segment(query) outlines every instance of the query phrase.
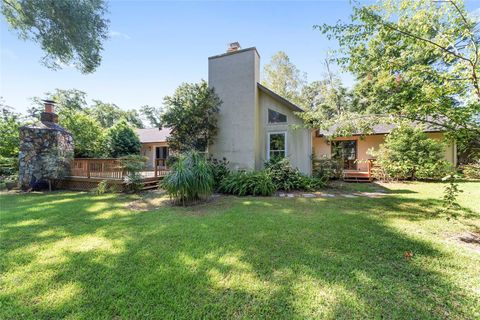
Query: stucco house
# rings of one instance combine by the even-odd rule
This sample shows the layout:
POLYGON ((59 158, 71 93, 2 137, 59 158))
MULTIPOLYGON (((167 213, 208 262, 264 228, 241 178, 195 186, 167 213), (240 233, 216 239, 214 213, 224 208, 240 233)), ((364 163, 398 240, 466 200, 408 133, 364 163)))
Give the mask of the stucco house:
MULTIPOLYGON (((255 47, 241 49, 238 43, 232 43, 226 53, 208 57, 208 82, 222 100, 218 121, 218 136, 207 152, 216 159, 227 158, 233 169, 261 169, 271 156, 284 156, 290 159, 291 164, 307 175, 312 173, 312 156, 316 158, 336 156, 342 158, 346 170, 363 172, 367 170, 367 164, 364 160, 372 158, 367 153, 368 149, 378 147, 393 127, 386 125, 379 125, 374 128, 374 134, 366 136, 358 134, 348 137, 340 137, 333 140, 328 139, 328 133, 299 127, 303 122, 295 113, 302 112, 301 108, 260 84, 260 56, 255 47)), ((142 145, 142 154, 147 156, 153 166, 157 159, 164 159, 168 154, 168 145, 166 141, 169 131, 165 129, 139 129, 138 131, 142 145)), ((456 146, 451 142, 445 150, 445 159, 456 165, 456 146)), ((433 139, 443 139, 444 135, 441 131, 433 129, 426 132, 433 139)))

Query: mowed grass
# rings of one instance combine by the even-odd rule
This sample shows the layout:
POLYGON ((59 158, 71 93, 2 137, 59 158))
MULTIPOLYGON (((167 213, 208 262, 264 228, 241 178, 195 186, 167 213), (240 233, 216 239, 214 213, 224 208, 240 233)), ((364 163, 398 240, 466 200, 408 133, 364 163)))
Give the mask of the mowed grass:
MULTIPOLYGON (((210 203, 195 207, 181 208, 165 205, 150 211, 132 211, 127 204, 139 196, 117 195, 94 196, 88 193, 58 192, 39 194, 4 194, 0 196, 0 319, 199 319, 237 318, 296 319, 480 319, 480 252, 475 244, 458 241, 459 235, 480 230, 480 183, 461 184, 463 191, 460 200, 464 214, 459 220, 447 221, 445 216, 431 216, 439 209, 443 185, 439 183, 388 184, 383 187, 389 194, 382 198, 285 198, 222 197, 210 203), (405 250, 414 253, 411 261, 404 258, 405 250)), ((348 185, 345 190, 368 190, 370 186, 348 185)))

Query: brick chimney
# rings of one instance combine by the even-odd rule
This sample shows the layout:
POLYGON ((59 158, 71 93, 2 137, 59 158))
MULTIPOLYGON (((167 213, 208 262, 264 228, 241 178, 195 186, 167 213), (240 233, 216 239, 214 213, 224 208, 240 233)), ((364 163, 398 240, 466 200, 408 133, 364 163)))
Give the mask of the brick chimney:
POLYGON ((41 122, 58 123, 58 116, 54 111, 54 106, 55 102, 52 100, 42 100, 44 103, 44 112, 41 113, 40 118, 41 122))
POLYGON ((227 48, 227 53, 229 53, 233 52, 238 51, 241 47, 239 43, 240 42, 232 42, 234 43, 230 43, 228 49, 227 48))

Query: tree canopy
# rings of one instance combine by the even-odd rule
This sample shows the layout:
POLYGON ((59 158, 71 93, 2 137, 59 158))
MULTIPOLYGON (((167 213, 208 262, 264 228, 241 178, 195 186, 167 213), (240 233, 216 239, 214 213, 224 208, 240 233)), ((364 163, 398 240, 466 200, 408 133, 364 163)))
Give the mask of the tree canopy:
POLYGON ((300 105, 301 101, 300 96, 302 87, 306 82, 306 74, 300 71, 290 60, 287 54, 282 51, 278 51, 271 59, 270 63, 264 66, 264 77, 262 83, 267 87, 288 100, 292 102, 300 105))
MULTIPOLYGON (((450 135, 461 141, 480 135, 480 91, 479 87, 480 39, 476 21, 468 14, 461 0, 432 1, 428 0, 384 0, 372 5, 354 5, 351 22, 339 22, 334 25, 316 26, 330 38, 336 39, 340 46, 336 62, 355 75, 357 81, 355 92, 359 102, 369 114, 412 120, 432 124, 447 131, 450 135)), ((350 116, 344 120, 355 120, 363 117, 350 116)), ((368 122, 373 123, 372 119, 365 118, 368 122)))
POLYGON ((165 109, 161 117, 161 126, 171 128, 171 134, 168 138, 170 148, 177 151, 197 150, 203 152, 214 140, 217 133, 217 115, 222 102, 215 92, 213 88, 209 88, 207 82, 203 80, 201 82, 193 84, 187 83, 180 85, 172 96, 165 97, 164 101, 165 109))
POLYGON ((127 122, 125 119, 119 121, 107 131, 105 140, 107 148, 107 155, 114 158, 123 157, 129 155, 137 155, 140 153, 141 147, 140 141, 138 136, 134 130, 127 122))
POLYGON ((12 29, 16 31, 20 39, 36 41, 45 53, 41 63, 52 69, 58 69, 65 65, 72 64, 83 73, 93 73, 101 63, 101 52, 103 48, 103 42, 107 39, 109 20, 104 17, 107 12, 106 2, 102 0, 91 0, 73 1, 63 0, 49 1, 27 0, 2 0, 1 12, 12 29))

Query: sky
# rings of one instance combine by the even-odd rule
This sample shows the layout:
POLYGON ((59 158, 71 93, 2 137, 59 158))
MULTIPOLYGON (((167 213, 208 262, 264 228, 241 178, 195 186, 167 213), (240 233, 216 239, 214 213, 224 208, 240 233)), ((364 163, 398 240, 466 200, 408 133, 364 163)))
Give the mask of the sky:
MULTIPOLYGON (((336 42, 327 40, 319 31, 313 29, 314 25, 326 23, 332 24, 339 20, 347 21, 351 12, 349 0, 338 1, 279 2, 263 1, 259 2, 247 1, 172 2, 160 1, 109 1, 110 38, 104 45, 101 65, 94 73, 86 75, 71 66, 57 71, 48 69, 39 62, 43 54, 37 43, 20 40, 8 27, 7 23, 0 16, 0 95, 8 104, 21 113, 30 107, 30 99, 35 96, 44 97, 46 92, 52 92, 55 88, 66 89, 75 88, 86 92, 89 98, 114 103, 124 109, 138 108, 143 105, 161 106, 164 96, 171 95, 182 82, 197 82, 202 79, 208 79, 208 57, 225 52, 229 43, 238 41, 243 48, 255 46, 261 57, 261 69, 277 51, 284 51, 300 70, 307 73, 309 81, 321 79, 324 72, 323 62, 328 52, 337 48, 336 42)), ((345 84, 351 86, 354 78, 348 74, 340 74, 345 84)), ((480 5, 480 0, 466 2, 471 11, 480 5)))

